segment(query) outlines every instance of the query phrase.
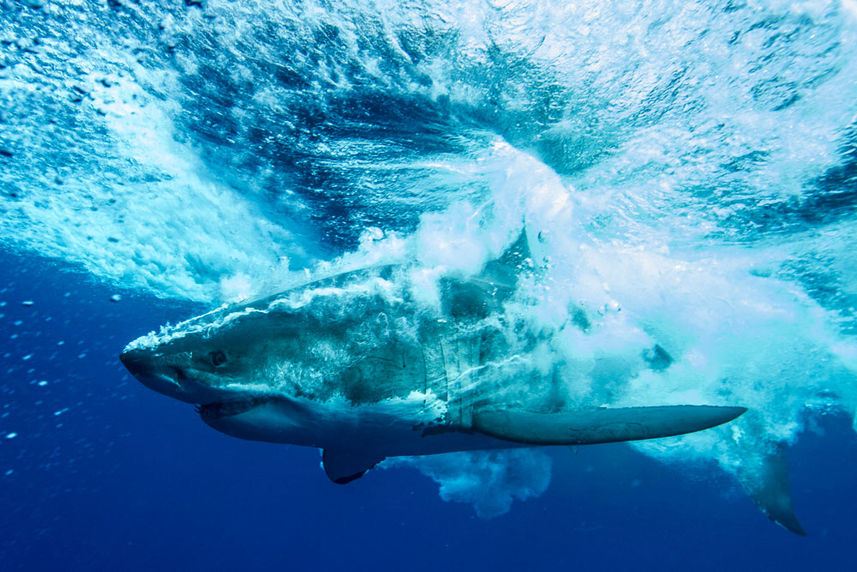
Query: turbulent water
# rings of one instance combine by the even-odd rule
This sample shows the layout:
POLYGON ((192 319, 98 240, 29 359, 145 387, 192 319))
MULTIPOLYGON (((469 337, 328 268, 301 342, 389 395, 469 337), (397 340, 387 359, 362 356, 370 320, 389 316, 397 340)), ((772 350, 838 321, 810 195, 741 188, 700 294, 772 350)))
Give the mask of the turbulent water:
MULTIPOLYGON (((540 275, 518 317, 532 332, 551 335, 541 359, 559 367, 568 399, 588 404, 636 405, 705 403, 747 406, 751 411, 730 426, 689 436, 635 445, 648 454, 673 462, 713 462, 739 477, 760 453, 794 443, 807 428, 829 413, 855 414, 857 399, 857 3, 843 2, 283 2, 207 0, 200 1, 0 2, 0 239, 6 252, 59 259, 114 287, 204 307, 267 294, 314 276, 371 264, 411 262, 423 269, 427 300, 439 275, 475 273, 527 228, 540 275)), ((551 459, 541 451, 422 460, 418 467, 440 483, 443 498, 471 502, 485 516, 505 512, 513 499, 541 494, 549 484, 551 459)))

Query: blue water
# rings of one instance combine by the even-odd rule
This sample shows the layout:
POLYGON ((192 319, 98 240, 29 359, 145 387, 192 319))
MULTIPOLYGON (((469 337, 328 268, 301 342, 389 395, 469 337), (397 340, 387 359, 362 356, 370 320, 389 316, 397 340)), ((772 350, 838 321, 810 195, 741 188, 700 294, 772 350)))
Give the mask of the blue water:
POLYGON ((857 8, 852 2, 762 3, 349 2, 64 2, 0 0, 0 559, 2 570, 299 569, 545 569, 561 566, 585 569, 840 569, 849 567, 857 501, 857 320, 857 8), (346 487, 329 483, 314 449, 239 441, 201 424, 192 407, 155 394, 127 375, 116 357, 131 339, 222 304, 278 291, 309 277, 380 262, 408 262, 423 270, 428 302, 438 272, 473 273, 505 247, 524 225, 538 240, 531 246, 544 277, 515 316, 535 333, 551 332, 549 358, 561 371, 569 398, 589 405, 740 404, 751 410, 731 425, 671 440, 387 463, 346 487), (799 538, 767 521, 738 481, 752 466, 754 454, 778 445, 787 452, 795 510, 809 537, 799 538), (643 367, 640 357, 658 343, 674 360, 663 372, 643 367), (584 315, 587 329, 565 327, 584 315))

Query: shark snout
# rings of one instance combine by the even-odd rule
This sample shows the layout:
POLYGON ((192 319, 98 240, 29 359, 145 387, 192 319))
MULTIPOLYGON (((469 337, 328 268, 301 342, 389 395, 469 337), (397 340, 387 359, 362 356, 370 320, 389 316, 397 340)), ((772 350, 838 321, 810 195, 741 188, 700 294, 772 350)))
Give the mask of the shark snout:
POLYGON ((136 349, 121 352, 119 359, 129 372, 145 386, 155 391, 180 400, 193 402, 186 394, 178 380, 177 371, 172 368, 160 366, 149 352, 136 349))
POLYGON ((147 376, 154 373, 154 368, 152 367, 151 360, 142 352, 138 350, 126 350, 121 353, 119 357, 121 362, 134 377, 147 376))

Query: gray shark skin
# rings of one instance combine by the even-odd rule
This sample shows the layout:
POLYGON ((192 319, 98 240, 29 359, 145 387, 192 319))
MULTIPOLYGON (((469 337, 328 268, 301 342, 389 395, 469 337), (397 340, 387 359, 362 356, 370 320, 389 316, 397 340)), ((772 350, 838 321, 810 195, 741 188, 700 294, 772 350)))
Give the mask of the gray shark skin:
POLYGON ((246 304, 223 308, 133 341, 119 357, 128 370, 146 386, 165 395, 196 405, 202 420, 219 431, 239 438, 323 448, 323 466, 329 478, 338 484, 352 481, 386 457, 425 455, 458 451, 553 445, 573 445, 656 438, 697 431, 728 422, 746 411, 738 406, 696 405, 614 408, 579 408, 563 399, 555 369, 534 357, 544 350, 549 333, 536 335, 507 309, 527 306, 524 282, 535 278, 525 233, 499 258, 488 263, 477 277, 447 276, 439 281, 438 303, 419 302, 413 294, 412 266, 382 266, 344 273, 246 304))

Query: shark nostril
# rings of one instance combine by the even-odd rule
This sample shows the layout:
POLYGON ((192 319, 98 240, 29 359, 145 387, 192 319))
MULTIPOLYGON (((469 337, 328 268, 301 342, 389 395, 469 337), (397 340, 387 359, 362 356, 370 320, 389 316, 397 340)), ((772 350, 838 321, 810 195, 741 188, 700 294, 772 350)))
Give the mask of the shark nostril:
POLYGON ((150 353, 138 350, 131 350, 122 353, 119 357, 120 361, 133 376, 145 383, 151 383, 151 380, 157 379, 168 380, 170 384, 174 385, 189 379, 185 372, 181 368, 174 366, 168 366, 164 364, 159 364, 157 359, 150 353))
POLYGON ((174 366, 170 368, 172 371, 176 380, 180 382, 187 381, 190 379, 186 374, 183 369, 174 366))

